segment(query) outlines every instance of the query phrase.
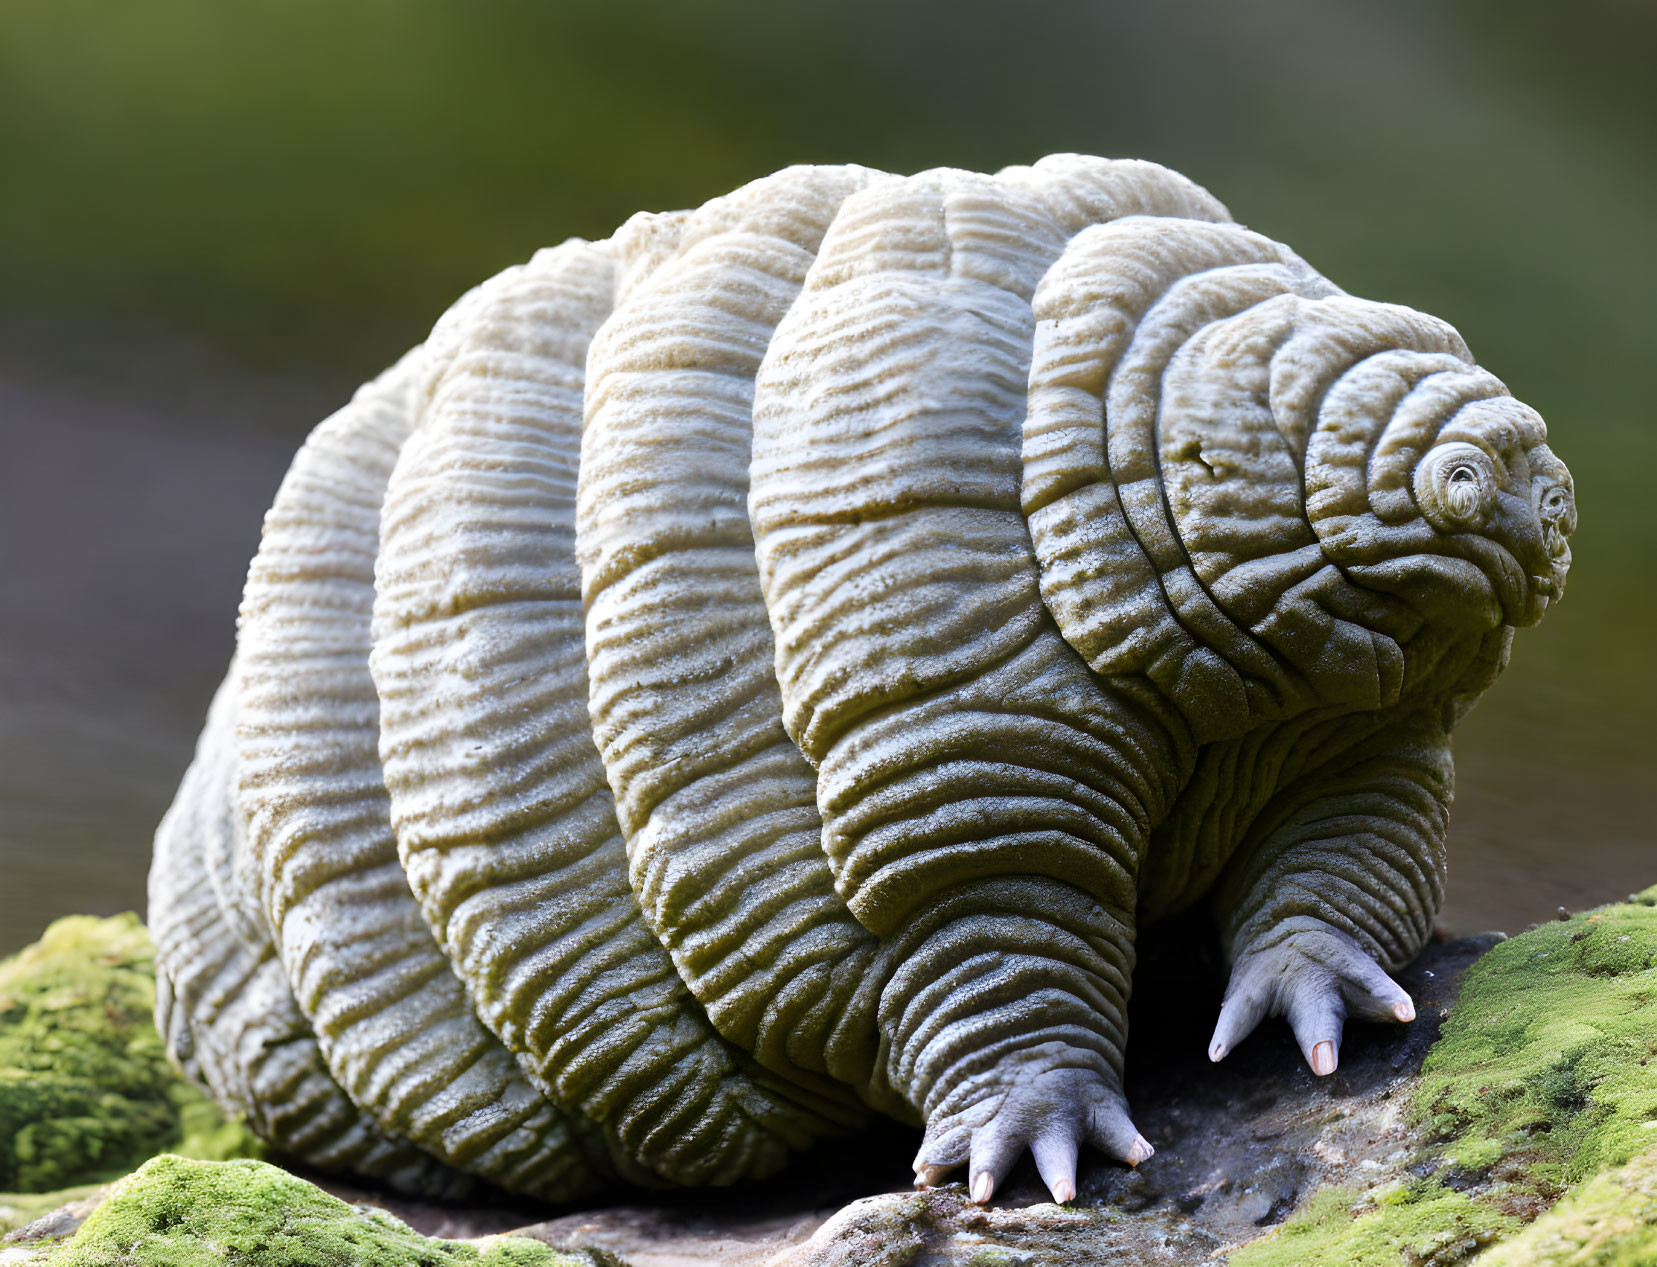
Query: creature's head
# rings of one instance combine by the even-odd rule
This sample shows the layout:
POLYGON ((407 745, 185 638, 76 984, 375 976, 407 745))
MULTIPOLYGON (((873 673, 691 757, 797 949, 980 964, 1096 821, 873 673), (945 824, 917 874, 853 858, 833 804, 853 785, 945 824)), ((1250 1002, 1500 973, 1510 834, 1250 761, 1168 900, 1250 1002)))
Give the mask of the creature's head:
POLYGON ((1035 333, 1023 436, 1021 495, 1047 604, 1066 639, 1101 676, 1158 672, 1207 734, 1229 734, 1263 716, 1281 715, 1304 690, 1327 703, 1376 705, 1397 695, 1405 673, 1400 645, 1425 628, 1480 635, 1533 623, 1563 591, 1575 514, 1570 475, 1548 448, 1542 420, 1477 363, 1449 324, 1409 308, 1348 296, 1284 246, 1234 224, 1135 216, 1092 227, 1075 236, 1034 293, 1035 333))
POLYGON ((1416 464, 1411 477, 1411 491, 1422 516, 1447 539, 1446 550, 1478 563, 1490 598, 1500 603, 1505 623, 1520 626, 1536 623, 1551 600, 1562 597, 1570 562, 1569 538, 1577 523, 1570 472, 1548 447, 1540 418, 1518 402, 1499 401, 1486 408, 1469 408, 1452 420, 1438 440, 1416 464))
POLYGON ((1398 350, 1352 367, 1330 390, 1306 458, 1307 510, 1330 558, 1355 582, 1402 598, 1434 623, 1467 630, 1532 625, 1564 592, 1576 515, 1571 475, 1547 445, 1545 424, 1534 410, 1512 398, 1493 376, 1451 356, 1398 350), (1371 442, 1363 453, 1361 506, 1353 441, 1365 431, 1371 442))

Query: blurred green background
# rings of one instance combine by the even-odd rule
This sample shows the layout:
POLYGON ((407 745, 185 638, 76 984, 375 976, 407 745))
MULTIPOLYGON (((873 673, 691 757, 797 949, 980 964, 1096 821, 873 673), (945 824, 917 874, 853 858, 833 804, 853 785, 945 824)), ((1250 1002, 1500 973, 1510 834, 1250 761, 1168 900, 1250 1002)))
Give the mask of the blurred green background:
POLYGON ((1649 489, 1657 436, 1647 405, 1657 259, 1651 226, 1657 188, 1657 6, 1646 0, 1323 3, 1169 0, 1162 3, 803 0, 622 3, 395 0, 8 0, 0 9, 0 922, 0 951, 29 940, 54 915, 140 904, 149 842, 229 651, 241 574, 289 451, 310 425, 422 333, 461 290, 567 235, 602 236, 635 210, 691 206, 789 162, 854 161, 904 172, 945 164, 989 170, 1063 149, 1159 159, 1209 186, 1242 221, 1284 240, 1351 292, 1425 308, 1456 323, 1482 361, 1541 411, 1577 480, 1582 519, 1568 601, 1518 640, 1513 668, 1458 736, 1460 776, 1448 927, 1517 926, 1657 880, 1657 818, 1647 797, 1657 750, 1657 539, 1649 489))

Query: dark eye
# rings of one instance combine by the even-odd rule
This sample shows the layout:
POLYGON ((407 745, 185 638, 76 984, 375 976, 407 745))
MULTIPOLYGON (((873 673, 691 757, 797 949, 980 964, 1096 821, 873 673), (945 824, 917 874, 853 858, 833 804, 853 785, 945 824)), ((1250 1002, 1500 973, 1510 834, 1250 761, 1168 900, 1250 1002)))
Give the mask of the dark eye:
POLYGON ((1450 475, 1451 484, 1477 482, 1477 474, 1472 467, 1464 465, 1455 468, 1450 475))

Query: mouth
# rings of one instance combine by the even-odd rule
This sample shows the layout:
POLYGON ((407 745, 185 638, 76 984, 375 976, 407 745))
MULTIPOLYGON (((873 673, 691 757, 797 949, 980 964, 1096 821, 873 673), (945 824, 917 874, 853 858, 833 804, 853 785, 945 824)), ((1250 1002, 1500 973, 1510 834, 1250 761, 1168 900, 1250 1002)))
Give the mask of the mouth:
POLYGON ((1538 622, 1549 608, 1563 597, 1564 578, 1557 570, 1546 574, 1529 574, 1530 590, 1528 608, 1524 619, 1515 624, 1532 625, 1538 622))

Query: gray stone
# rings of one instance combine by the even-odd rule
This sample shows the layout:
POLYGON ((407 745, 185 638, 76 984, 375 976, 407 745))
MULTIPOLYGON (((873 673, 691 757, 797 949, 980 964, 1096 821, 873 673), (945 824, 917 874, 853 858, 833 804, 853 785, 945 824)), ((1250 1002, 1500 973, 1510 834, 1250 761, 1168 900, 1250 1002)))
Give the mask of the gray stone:
MULTIPOLYGON (((402 1198, 320 1176, 309 1176, 347 1202, 379 1206, 427 1236, 462 1239, 512 1232, 629 1267, 1006 1267, 1111 1262, 1188 1265, 1209 1264, 1286 1219, 1321 1186, 1373 1187, 1403 1177, 1421 1154, 1421 1141, 1402 1120, 1414 1079, 1459 989, 1461 974, 1496 941, 1496 934, 1433 944, 1397 978, 1418 1002, 1418 1019, 1409 1026, 1349 1025, 1338 1071, 1327 1079, 1311 1076, 1284 1026, 1266 1026, 1220 1065, 1208 1062, 1204 1040, 1225 979, 1216 948, 1194 919, 1149 931, 1143 943, 1128 1089, 1137 1118, 1158 1152, 1135 1171, 1095 1155, 1084 1155, 1077 1200, 1064 1207, 1052 1204, 1028 1160, 1015 1170, 987 1208, 972 1204, 961 1182, 917 1193, 899 1160, 912 1153, 917 1133, 892 1124, 805 1155, 779 1179, 729 1190, 666 1190, 643 1200, 576 1211, 536 1222, 537 1207, 506 1195, 450 1206, 402 1198)), ((74 1231, 96 1200, 66 1206, 14 1233, 7 1243, 27 1245, 74 1231)))
POLYGON ((1222 1064, 1208 1062, 1204 1040, 1225 978, 1216 952, 1192 957, 1190 946, 1212 941, 1195 935, 1191 922, 1149 932, 1143 948, 1128 1087, 1136 1117, 1158 1153, 1137 1169, 1085 1155, 1078 1199, 1064 1207, 1051 1203, 1028 1161, 1015 1170, 988 1208, 972 1204, 960 1182, 917 1193, 887 1166, 870 1167, 866 1159, 903 1151, 883 1138, 819 1151, 799 1161, 794 1174, 762 1192, 673 1194, 669 1204, 617 1206, 535 1224, 520 1231, 559 1247, 604 1249, 632 1267, 690 1267, 716 1263, 744 1267, 977 1267, 1108 1262, 1205 1264, 1281 1222, 1322 1185, 1374 1186, 1405 1175, 1421 1144, 1402 1119, 1413 1080, 1455 998, 1463 971, 1498 939, 1495 934, 1432 944, 1398 979, 1418 1002, 1418 1019, 1407 1027, 1351 1024, 1336 1074, 1322 1080, 1310 1074, 1284 1026, 1265 1027, 1222 1064))

